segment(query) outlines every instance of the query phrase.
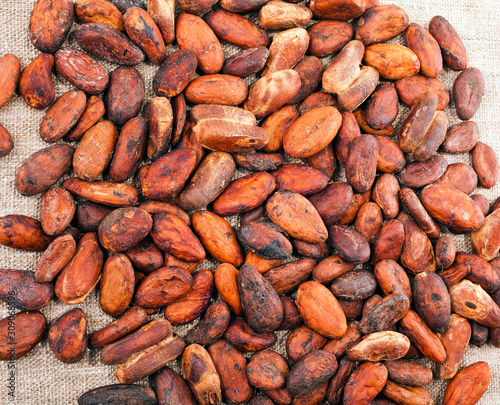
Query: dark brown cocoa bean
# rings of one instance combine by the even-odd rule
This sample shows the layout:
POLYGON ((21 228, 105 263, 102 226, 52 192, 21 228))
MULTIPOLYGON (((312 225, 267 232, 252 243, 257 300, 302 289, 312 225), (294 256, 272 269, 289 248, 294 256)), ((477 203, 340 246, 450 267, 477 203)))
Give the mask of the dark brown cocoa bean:
POLYGON ((238 284, 243 310, 250 326, 257 332, 269 332, 278 328, 283 318, 283 307, 278 295, 270 283, 251 265, 245 265, 239 269, 238 284))
POLYGON ((358 232, 344 225, 333 225, 329 227, 329 238, 339 255, 346 260, 355 263, 364 263, 370 259, 370 248, 368 243, 364 237, 358 232))
POLYGON ((140 74, 134 68, 128 67, 122 67, 113 71, 110 75, 109 89, 104 99, 108 116, 112 122, 119 126, 123 125, 138 114, 141 108, 144 99, 145 89, 143 80, 140 74))
POLYGON ((101 23, 92 23, 88 24, 84 24, 77 28, 75 35, 75 39, 79 46, 86 51, 102 58, 110 62, 130 66, 136 65, 144 61, 145 56, 141 49, 127 38, 124 34, 109 25, 101 23), (102 42, 102 38, 106 38, 106 41, 102 42))
POLYGON ((202 320, 194 327, 190 330, 186 336, 186 341, 189 343, 196 343, 205 345, 209 345, 215 342, 223 335, 229 325, 230 317, 229 309, 226 303, 218 300, 209 305, 202 320))

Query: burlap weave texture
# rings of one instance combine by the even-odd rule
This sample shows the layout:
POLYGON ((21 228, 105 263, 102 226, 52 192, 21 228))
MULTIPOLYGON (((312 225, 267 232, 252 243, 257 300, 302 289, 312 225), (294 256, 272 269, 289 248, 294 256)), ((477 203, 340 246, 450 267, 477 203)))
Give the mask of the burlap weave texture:
MULTIPOLYGON (((469 66, 477 67, 483 72, 486 84, 485 95, 480 109, 474 118, 480 129, 480 140, 491 145, 500 156, 500 21, 498 11, 500 0, 393 0, 392 3, 402 7, 408 14, 411 22, 417 22, 426 27, 433 16, 441 15, 448 19, 462 37, 469 54, 469 66)), ((16 362, 16 396, 14 402, 7 397, 7 379, 8 371, 6 362, 0 363, 0 405, 71 405, 84 392, 97 387, 118 382, 115 376, 115 367, 103 365, 100 361, 100 351, 88 350, 83 360, 78 363, 70 365, 59 362, 50 350, 46 338, 31 353, 16 362)), ((15 148, 9 156, 0 159, 0 216, 15 213, 39 218, 40 197, 23 197, 14 189, 15 172, 28 156, 47 145, 39 138, 38 129, 45 112, 35 110, 27 106, 17 94, 6 107, 0 110, 0 122, 12 135, 15 141, 15 148)), ((30 14, 35 0, 0 0, 0 56, 13 52, 20 60, 24 69, 39 53, 30 42, 27 29, 30 14)), ((489 389, 480 402, 481 405, 500 405, 500 350, 488 345, 480 349, 470 346, 462 362, 462 366, 481 360, 487 361, 492 369, 493 378, 489 389)), ((39 254, 19 251, 0 246, 0 268, 33 270, 39 254)), ((100 310, 96 290, 79 307, 87 313, 89 333, 106 325, 113 319, 100 310)), ((151 89, 152 78, 158 68, 148 62, 137 67, 146 84, 146 99, 141 115, 145 116, 149 102, 154 95, 151 89)), ((71 308, 54 299, 43 311, 49 323, 71 308)), ((433 382, 428 388, 432 393, 436 403, 440 405, 445 383, 433 382)), ((55 74, 56 98, 72 87, 61 77, 55 74)), ((458 250, 470 251, 469 236, 453 236, 458 250)), ((500 185, 490 190, 478 189, 477 192, 486 196, 491 203, 500 195, 500 185)), ((456 74, 446 69, 440 77, 450 91, 456 74)), ((445 155, 449 162, 470 162, 470 155, 445 155)), ((459 122, 452 102, 446 110, 451 125, 459 122)), ((284 354, 284 340, 283 333, 274 349, 284 354)), ((7 316, 7 305, 0 302, 0 318, 7 316)), ((224 48, 227 56, 235 52, 236 48, 225 43, 224 48)), ((185 333, 186 327, 175 328, 182 337, 185 333)), ((109 72, 117 66, 103 62, 109 72)), ((66 45, 76 47, 70 35, 66 45)), ((207 262, 205 268, 214 268, 214 263, 207 262)), ((402 108, 400 116, 405 114, 407 110, 402 108)), ((175 48, 169 47, 169 54, 175 48)))

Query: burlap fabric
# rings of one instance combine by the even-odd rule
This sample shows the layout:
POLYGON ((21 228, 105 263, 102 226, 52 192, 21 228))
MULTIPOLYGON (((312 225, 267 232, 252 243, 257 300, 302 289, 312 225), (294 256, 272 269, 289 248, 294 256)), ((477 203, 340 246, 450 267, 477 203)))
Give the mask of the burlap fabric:
MULTIPOLYGON (((411 21, 419 23, 426 27, 433 16, 442 15, 450 21, 462 37, 469 54, 469 65, 479 68, 485 76, 486 87, 482 105, 475 117, 480 129, 480 140, 489 144, 500 154, 500 57, 500 23, 498 13, 499 0, 393 0, 406 11, 411 21)), ((8 370, 6 361, 0 364, 0 405, 64 405, 75 404, 78 397, 90 389, 109 384, 117 383, 114 366, 105 366, 100 361, 100 351, 92 349, 88 350, 83 360, 75 364, 68 365, 56 360, 45 339, 30 353, 15 363, 15 400, 7 396, 8 370)), ((9 156, 0 159, 0 216, 15 213, 39 218, 39 197, 24 197, 15 190, 14 185, 16 171, 28 156, 47 145, 39 138, 38 129, 45 112, 29 108, 17 94, 0 112, 0 121, 12 135, 15 141, 15 148, 9 156)), ((31 10, 35 0, 0 0, 0 56, 12 52, 20 59, 23 69, 39 54, 29 40, 27 28, 31 10)), ((500 403, 500 351, 488 345, 480 349, 470 346, 462 362, 462 367, 480 360, 486 360, 491 366, 493 377, 488 391, 479 403, 483 405, 496 405, 500 403)), ((0 268, 33 270, 39 254, 20 251, 0 246, 0 268)), ((113 320, 100 309, 96 290, 80 306, 87 315, 89 333, 106 325, 113 320)), ((157 67, 146 62, 137 67, 146 84, 146 100, 143 115, 153 95, 151 88, 152 79, 157 67)), ((43 311, 50 323, 72 307, 54 299, 43 311)), ((445 384, 434 382, 427 387, 432 393, 436 403, 440 404, 445 384)), ((57 97, 70 89, 70 85, 57 74, 54 78, 57 97)), ((453 236, 458 250, 470 251, 469 236, 453 236)), ((491 190, 478 189, 477 192, 486 196, 491 203, 499 195, 500 185, 491 190)), ((456 73, 446 69, 440 77, 450 90, 456 73)), ((446 155, 449 162, 470 162, 470 155, 446 155)), ((458 122, 452 102, 446 111, 452 125, 458 122)), ((280 338, 274 349, 284 354, 284 338, 280 333, 280 338)), ((237 51, 236 47, 224 44, 226 57, 237 51)), ((0 318, 7 316, 7 305, 0 302, 0 318)), ((186 333, 187 327, 175 328, 182 337, 186 333)), ((103 62, 109 72, 117 66, 103 62)), ((214 263, 206 262, 203 267, 214 268, 214 263)), ((67 45, 76 47, 70 35, 67 45)), ((402 108, 399 120, 408 110, 402 108)), ((178 369, 177 361, 171 365, 178 369)), ((237 217, 230 222, 237 224, 237 217)))

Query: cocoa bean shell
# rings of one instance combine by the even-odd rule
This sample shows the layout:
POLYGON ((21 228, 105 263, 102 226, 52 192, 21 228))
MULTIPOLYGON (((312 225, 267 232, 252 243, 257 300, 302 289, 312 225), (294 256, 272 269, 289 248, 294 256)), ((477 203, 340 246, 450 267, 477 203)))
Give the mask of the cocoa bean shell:
POLYGON ((337 299, 350 300, 358 300, 367 298, 373 294, 377 286, 376 280, 371 272, 364 270, 353 270, 335 279, 331 285, 331 289, 334 295, 337 299))
POLYGON ((70 168, 74 150, 70 145, 58 144, 47 147, 36 152, 26 159, 18 171, 16 177, 16 188, 21 194, 31 196, 45 192, 65 174, 70 168))
POLYGON ((366 65, 374 67, 379 73, 381 77, 390 80, 397 80, 412 76, 420 71, 421 65, 417 55, 410 49, 401 45, 395 44, 376 44, 367 47, 363 60, 366 65))
POLYGON ((375 138, 370 135, 365 135, 354 138, 349 148, 349 151, 345 165, 347 182, 348 181, 356 192, 363 193, 370 189, 374 182, 376 173, 378 156, 378 144, 375 138))
POLYGON ((256 127, 256 121, 255 117, 252 113, 240 108, 230 106, 207 104, 205 105, 201 104, 194 107, 191 111, 191 116, 193 125, 192 130, 192 135, 200 145, 211 150, 229 152, 241 152, 248 151, 260 148, 266 144, 268 139, 267 132, 260 127, 256 127))
POLYGON ((408 214, 402 212, 398 215, 397 219, 403 223, 405 234, 400 260, 403 266, 413 274, 424 271, 435 271, 436 265, 433 247, 428 237, 416 223, 412 220, 408 214))
POLYGON ((92 405, 98 403, 123 403, 129 405, 155 405, 157 402, 155 391, 150 387, 136 385, 116 384, 97 388, 86 392, 78 398, 78 405, 92 405))
POLYGON ((45 234, 39 221, 27 216, 13 214, 0 218, 0 244, 10 247, 30 251, 44 251, 48 246, 51 241, 51 237, 45 234))
POLYGON ((225 216, 248 211, 262 204, 275 189, 275 180, 273 176, 266 172, 258 172, 240 178, 230 183, 214 202, 213 206, 213 210, 216 214, 225 216))
POLYGON ((194 104, 206 104, 229 105, 236 106, 240 104, 246 99, 248 92, 247 87, 243 79, 235 76, 219 74, 208 75, 200 76, 192 80, 187 86, 184 93, 186 100, 194 104))
POLYGON ((347 404, 363 403, 364 402, 370 403, 382 390, 387 380, 388 375, 388 371, 384 364, 378 362, 376 363, 364 363, 357 367, 350 376, 345 386, 344 393, 344 402, 347 404))
POLYGON ((369 45, 386 41, 396 36, 405 30, 408 25, 409 21, 407 14, 400 7, 393 5, 378 5, 369 9, 367 6, 367 10, 362 16, 358 22, 358 25, 356 35, 356 39, 362 40, 365 45, 369 45))
POLYGON ((313 270, 312 274, 314 280, 320 283, 325 284, 329 284, 335 279, 350 271, 351 271, 355 268, 355 264, 344 260, 340 255, 336 254, 326 258, 316 265, 313 270))
POLYGON ((143 118, 137 117, 128 121, 123 127, 118 137, 113 157, 110 164, 109 173, 110 179, 114 182, 124 182, 134 174, 141 162, 145 153, 146 148, 147 130, 147 123, 143 118))
POLYGON ((252 265, 245 265, 240 268, 238 276, 238 285, 243 311, 251 328, 258 332, 269 332, 275 330, 280 325, 283 318, 283 307, 277 293, 267 279, 265 279, 252 265))
POLYGON ((137 329, 147 320, 147 314, 145 310, 136 306, 129 309, 117 319, 110 324, 100 329, 93 332, 90 336, 90 344, 96 348, 102 348, 116 341, 137 329))
POLYGON ((290 69, 273 72, 260 79, 250 87, 248 97, 244 104, 244 108, 254 114, 257 119, 266 117, 276 111, 288 102, 291 98, 295 96, 300 89, 301 82, 299 74, 295 71, 290 69))
POLYGON ((329 227, 329 238, 333 246, 341 257, 348 261, 355 263, 364 263, 370 259, 370 248, 368 243, 364 237, 358 232, 344 225, 333 225, 329 227))
POLYGON ((467 68, 461 72, 455 80, 453 87, 453 97, 457 114, 462 121, 469 120, 474 116, 480 105, 484 94, 484 78, 481 71, 476 68, 467 68))
POLYGON ((33 272, 26 270, 22 270, 0 269, 0 299, 15 308, 25 311, 31 311, 38 310, 46 306, 50 301, 54 294, 54 288, 52 284, 48 283, 41 284, 36 281, 33 272))
POLYGON ((236 53, 225 60, 222 70, 223 73, 244 78, 261 71, 264 67, 269 55, 269 52, 267 48, 263 46, 258 46, 260 47, 245 49, 236 53))
POLYGON ((331 405, 337 405, 342 404, 345 385, 349 377, 356 367, 356 362, 350 360, 346 357, 343 357, 339 360, 337 372, 333 377, 330 382, 327 395, 328 401, 331 405))
POLYGON ((70 235, 61 235, 53 240, 41 256, 36 265, 35 270, 35 280, 40 283, 49 282, 65 267, 74 255, 76 248, 76 244, 74 238, 70 235))
POLYGON ((342 121, 341 116, 337 109, 333 107, 321 107, 306 113, 293 122, 288 131, 283 139, 283 146, 285 151, 289 156, 299 158, 305 158, 317 153, 323 149, 333 140, 339 129, 342 121))
POLYGON ((292 297, 287 296, 280 297, 283 307, 283 319, 280 325, 277 330, 290 330, 295 328, 302 324, 302 319, 298 310, 297 306, 292 297))
POLYGON ((123 20, 128 37, 142 49, 152 63, 159 65, 165 60, 166 50, 162 35, 158 27, 153 19, 148 13, 148 12, 138 7, 131 7, 123 16, 123 20))
POLYGON ((41 201, 40 214, 42 227, 45 233, 52 236, 62 234, 65 229, 69 226, 75 213, 76 207, 75 203, 70 193, 65 189, 58 187, 54 187, 45 192, 41 201))
POLYGON ((207 23, 219 38, 231 43, 244 49, 254 48, 261 46, 267 47, 270 41, 266 31, 241 15, 222 10, 214 10, 207 14, 205 18, 207 23))
POLYGON ((472 201, 468 195, 458 190, 443 186, 431 185, 423 189, 421 195, 421 201, 431 216, 441 223, 447 226, 455 232, 460 233, 475 230, 480 228, 484 222, 484 215, 478 206, 472 201), (455 210, 451 213, 450 208, 452 204, 455 210), (455 207, 459 207, 458 212, 455 207))
POLYGON ((79 119, 70 131, 64 138, 67 141, 77 141, 93 126, 98 122, 100 118, 104 116, 105 112, 105 106, 103 101, 97 96, 93 95, 88 98, 87 103, 79 119))
POLYGON ((66 48, 62 48, 55 53, 55 66, 58 73, 77 88, 93 95, 99 94, 106 90, 109 82, 109 77, 107 71, 101 64, 85 53, 76 49, 66 48))
POLYGON ((428 405, 434 403, 431 395, 425 388, 416 386, 400 385, 388 379, 384 388, 382 392, 383 395, 396 403, 409 404, 411 403, 419 405, 428 405))
POLYGON ((29 33, 30 39, 34 46, 42 52, 53 53, 58 50, 65 40, 69 32, 72 25, 75 12, 73 2, 69 0, 38 0, 35 4, 32 11, 29 23, 29 33))
POLYGON ((87 349, 87 321, 85 313, 79 308, 75 308, 65 313, 54 322, 51 325, 48 332, 48 342, 50 348, 59 360, 65 363, 74 363, 80 361, 83 357, 87 349))
POLYGON ((224 62, 224 54, 220 43, 214 32, 206 22, 199 17, 186 13, 180 13, 176 19, 176 39, 180 49, 190 49, 195 53, 198 59, 198 65, 201 70, 207 74, 215 74, 221 70, 224 62))
POLYGON ((172 97, 176 96, 182 92, 189 82, 194 74, 198 65, 198 60, 196 54, 190 49, 181 49, 168 56, 164 63, 160 66, 153 79, 153 91, 159 96, 168 97, 172 97))
POLYGON ((133 67, 122 67, 114 70, 110 75, 109 87, 104 99, 106 105, 107 115, 112 122, 119 126, 123 125, 132 118, 138 115, 144 101, 145 89, 144 83, 140 74, 133 67))
POLYGON ((333 294, 324 286, 314 281, 308 281, 300 285, 297 294, 296 303, 298 307, 305 324, 315 331, 326 337, 337 339, 343 336, 347 330, 347 325, 345 315, 333 294))
POLYGON ((117 254, 109 257, 104 264, 100 287, 100 304, 104 312, 114 317, 117 317, 123 314, 129 305, 133 296, 135 284, 134 271, 130 261, 124 254, 117 254))
POLYGON ((187 271, 177 267, 163 267, 148 275, 140 284, 135 293, 134 302, 140 306, 146 308, 155 308, 164 306, 187 294, 193 285, 193 279, 187 271))
POLYGON ((326 228, 319 214, 311 203, 304 197, 299 194, 288 191, 278 191, 266 202, 266 210, 268 215, 271 220, 292 237, 301 240, 312 243, 320 243, 325 241, 328 235, 326 228))
POLYGON ((154 200, 164 200, 174 196, 181 190, 196 166, 196 152, 192 149, 181 149, 173 150, 162 156, 153 163, 147 170, 145 177, 141 182, 142 194, 154 200))
POLYGON ((116 375, 119 381, 125 384, 134 383, 154 373, 159 370, 169 362, 179 357, 184 349, 185 345, 184 341, 177 336, 172 336, 164 339, 158 343, 138 353, 125 362, 120 365, 116 372, 116 375))
POLYGON ((246 365, 246 360, 244 356, 229 343, 221 339, 210 345, 208 349, 214 363, 216 369, 220 377, 223 396, 225 400, 235 403, 240 403, 249 401, 254 391, 249 384, 245 371, 246 365))
POLYGON ((494 293, 500 287, 500 276, 493 262, 489 263, 483 258, 463 252, 457 252, 455 259, 455 264, 464 264, 470 266, 470 270, 465 277, 474 283, 480 285, 487 293, 494 293))
POLYGON ((83 180, 92 181, 96 180, 103 172, 107 168, 111 161, 118 136, 118 132, 114 124, 110 121, 101 121, 87 131, 81 139, 75 151, 73 158, 73 168, 76 175, 83 180))
POLYGON ((252 357, 246 367, 246 375, 250 384, 258 389, 265 390, 275 390, 284 387, 285 383, 285 378, 274 364, 267 360, 259 356, 260 352, 252 357))
POLYGON ((450 96, 445 85, 438 80, 433 78, 428 78, 418 74, 395 81, 395 86, 401 101, 408 106, 411 107, 418 103, 426 92, 434 92, 438 98, 437 110, 443 110, 448 104, 450 100, 450 96))
POLYGON ((75 13, 77 20, 83 23, 103 23, 108 25, 121 31, 125 31, 125 29, 122 12, 111 2, 103 0, 77 0, 75 4, 75 13))
POLYGON ((399 327, 402 333, 404 333, 411 341, 414 346, 425 356, 432 361, 439 363, 443 363, 446 358, 446 352, 439 338, 429 327, 419 315, 414 310, 409 310, 399 323, 399 327))
POLYGON ((219 340, 222 336, 228 327, 231 317, 228 306, 223 301, 216 301, 210 304, 205 312, 203 319, 186 334, 186 341, 189 343, 196 343, 206 345, 210 345, 219 340))
POLYGON ((447 354, 445 362, 436 365, 436 373, 438 377, 443 380, 453 378, 458 371, 462 359, 471 337, 471 327, 469 321, 457 314, 451 314, 450 323, 447 329, 440 337, 447 354))
POLYGON ((471 151, 476 144, 479 138, 479 131, 477 123, 471 121, 467 121, 451 126, 447 131, 446 138, 441 145, 442 151, 449 153, 465 153, 471 151))
POLYGON ((6 156, 10 153, 14 146, 14 141, 12 137, 8 131, 0 124, 0 157, 6 156))
POLYGON ((184 379, 173 370, 167 367, 164 367, 153 376, 154 390, 156 394, 156 398, 160 403, 171 404, 177 403, 181 404, 192 405, 196 404, 192 394, 184 379))
POLYGON ((259 13, 259 23, 263 28, 273 30, 280 29, 284 29, 296 27, 305 27, 310 21, 312 17, 312 13, 311 10, 304 6, 284 2, 276 0, 273 0, 262 7, 259 13))
POLYGON ((327 227, 339 221, 344 216, 348 209, 353 197, 352 187, 344 181, 327 185, 323 190, 309 197, 309 200, 317 210, 327 227))
POLYGON ((436 155, 422 162, 412 162, 407 165, 405 169, 399 173, 398 178, 401 184, 413 188, 421 188, 434 182, 442 176, 446 170, 448 163, 444 157, 436 155))
POLYGON ((209 270, 200 270, 193 275, 193 284, 191 290, 183 297, 166 306, 164 310, 164 317, 174 325, 189 323, 198 318, 204 313, 209 305, 213 292, 214 288, 213 273, 209 270))
POLYGON ((259 333, 254 331, 243 318, 234 318, 229 325, 224 333, 224 338, 237 349, 244 352, 251 352, 263 350, 272 346, 278 340, 274 332, 269 332, 259 333))
POLYGON ((192 344, 185 349, 182 355, 182 367, 183 377, 187 382, 196 399, 200 405, 221 404, 221 385, 220 378, 211 357, 205 348, 197 344, 192 344))
POLYGON ((46 328, 47 322, 45 316, 41 313, 37 311, 31 312, 19 312, 12 316, 10 320, 8 316, 0 321, 0 360, 11 360, 20 358, 32 350, 38 344, 42 337, 46 328), (9 323, 14 322, 16 329, 16 338, 14 342, 10 339, 9 330, 9 323), (14 356, 12 356, 12 349, 14 349, 14 356))
POLYGON ((144 239, 151 230, 153 226, 153 221, 150 215, 139 208, 130 207, 128 208, 120 208, 113 211, 109 214, 100 222, 98 230, 100 243, 107 250, 113 252, 122 252, 131 248, 144 239))
POLYGON ((7 104, 14 94, 17 88, 21 74, 21 65, 19 59, 15 55, 11 54, 7 54, 0 58, 0 105, 0 109, 7 104))
POLYGON ((141 328, 119 340, 112 343, 105 347, 101 353, 101 360, 106 364, 117 364, 125 361, 135 354, 155 345, 164 339, 172 336, 172 327, 168 321, 161 318, 159 318, 141 327, 141 328))
POLYGON ((302 115, 311 110, 315 108, 327 106, 331 106, 335 107, 340 110, 341 109, 340 105, 336 99, 331 95, 324 92, 320 91, 314 93, 309 96, 299 105, 299 109, 300 115, 302 115))
POLYGON ((292 246, 288 239, 272 226, 264 223, 254 222, 250 222, 242 226, 239 231, 239 238, 245 247, 258 255, 267 259, 285 259, 291 256, 292 252, 292 246))
POLYGON ((443 398, 443 402, 451 405, 459 403, 466 395, 470 403, 478 402, 483 395, 487 391, 491 378, 491 371, 489 365, 483 361, 479 361, 468 366, 458 372, 449 384, 445 390, 443 398))
POLYGON ((464 163, 451 163, 447 168, 445 172, 433 185, 442 185, 458 189, 466 194, 471 194, 477 186, 478 182, 478 177, 476 173, 473 168, 469 165, 464 163))
POLYGON ((481 142, 477 142, 476 145, 472 151, 472 165, 478 176, 478 179, 480 186, 488 189, 494 187, 499 177, 500 171, 498 159, 494 150, 489 146, 481 142))
POLYGON ((242 316, 243 312, 238 287, 238 270, 232 265, 228 263, 224 263, 219 265, 216 269, 214 276, 215 285, 221 298, 228 306, 233 314, 237 316, 242 316))
POLYGON ((402 294, 406 296, 411 303, 412 299, 412 289, 408 275, 400 265, 393 260, 381 260, 375 265, 374 272, 376 279, 382 290, 387 295, 398 294, 402 294))
POLYGON ((59 274, 55 284, 55 293, 60 300, 67 304, 78 304, 84 301, 97 284, 100 278, 103 261, 103 254, 99 246, 96 234, 92 233, 86 233, 80 240, 77 246, 75 254, 71 260, 59 274))
POLYGON ((448 21, 443 16, 435 16, 429 23, 429 30, 431 34, 437 41, 441 49, 444 63, 451 69, 457 71, 463 70, 467 67, 468 59, 466 50, 460 37, 448 21))
POLYGON ((327 352, 320 350, 316 350, 306 355, 298 362, 294 365, 287 380, 287 388, 294 397, 300 398, 307 395, 321 384, 335 374, 337 367, 337 362, 335 356, 327 352))
POLYGON ((314 331, 306 325, 302 325, 291 331, 286 340, 285 346, 288 357, 294 363, 299 361, 307 354, 323 348, 327 342, 327 338, 314 331))
POLYGON ((31 107, 38 109, 44 109, 50 105, 54 100, 55 94, 55 90, 53 85, 51 72, 54 65, 54 56, 44 53, 37 56, 24 70, 21 75, 19 82, 19 92, 27 104, 31 107))
POLYGON ((382 260, 392 260, 397 261, 400 256, 404 241, 404 227, 400 220, 393 219, 386 222, 382 227, 377 238, 374 243, 372 249, 371 264, 373 265, 382 260))
POLYGON ((310 5, 311 10, 313 11, 313 15, 317 18, 322 19, 349 20, 359 17, 362 15, 366 8, 365 3, 354 0, 350 0, 338 2, 339 1, 315 0, 310 5))
POLYGON ((278 169, 284 162, 284 158, 282 154, 277 153, 244 152, 246 153, 238 153, 234 155, 234 159, 239 166, 252 171, 270 171, 278 169))
POLYGON ((373 362, 385 360, 396 360, 401 358, 408 352, 410 345, 410 341, 407 336, 397 332, 391 331, 383 331, 381 332, 375 332, 365 336, 350 347, 347 351, 347 356, 350 360, 357 361, 368 361, 373 362))
POLYGON ((406 164, 406 161, 403 152, 396 142, 391 139, 387 138, 383 136, 375 136, 376 141, 377 139, 378 149, 377 170, 386 173, 397 173, 401 171, 406 164))
POLYGON ((77 28, 75 35, 75 39, 79 46, 86 51, 102 58, 110 62, 130 66, 134 66, 144 61, 145 56, 141 49, 131 41, 122 33, 116 29, 106 24, 100 23, 84 24, 77 28), (106 42, 102 42, 102 38, 106 38, 106 42))
POLYGON ((443 66, 443 60, 440 48, 437 42, 432 35, 419 24, 415 23, 411 23, 407 28, 404 36, 405 44, 416 53, 420 61, 421 67, 420 72, 427 77, 436 78, 441 73, 443 66))
POLYGON ((441 278, 436 274, 432 272, 422 272, 415 276, 413 284, 413 303, 416 310, 422 317, 428 326, 437 333, 443 333, 449 325, 451 313, 451 303, 447 287, 441 278))
POLYGON ((340 51, 352 38, 354 34, 353 26, 348 21, 330 21, 329 20, 316 22, 307 28, 310 39, 308 51, 310 54, 319 57, 323 57, 340 51))
POLYGON ((268 280, 278 294, 282 295, 291 292, 294 288, 307 279, 316 263, 311 259, 300 259, 282 266, 274 268, 264 274, 264 278, 268 280))
POLYGON ((378 303, 373 306, 362 318, 359 324, 358 328, 361 333, 366 334, 383 331, 388 329, 392 326, 404 316, 408 310, 410 303, 408 298, 404 294, 396 293, 385 297, 378 303))

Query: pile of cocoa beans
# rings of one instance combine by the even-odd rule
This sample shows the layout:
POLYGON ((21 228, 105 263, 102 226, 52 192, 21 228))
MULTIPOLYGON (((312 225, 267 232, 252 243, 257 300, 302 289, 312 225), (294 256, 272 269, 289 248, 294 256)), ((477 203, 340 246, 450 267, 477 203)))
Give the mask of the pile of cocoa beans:
MULTIPOLYGON (((435 364, 434 376, 448 381, 443 404, 474 405, 488 388, 492 372, 485 361, 458 368, 468 345, 500 344, 500 199, 491 205, 481 194, 472 194, 477 186, 493 188, 500 173, 494 149, 479 141, 478 125, 471 120, 481 104, 485 83, 480 70, 468 66, 467 54, 459 35, 445 18, 435 16, 425 30, 396 5, 379 5, 377 0, 311 0, 307 6, 279 0, 151 0, 145 5, 139 0, 37 0, 29 24, 30 40, 41 53, 22 72, 19 60, 13 54, 0 57, 0 109, 18 91, 30 108, 47 109, 38 134, 49 146, 31 155, 17 170, 15 189, 24 196, 41 196, 40 220, 17 214, 0 217, 0 243, 12 248, 42 252, 34 271, 0 269, 0 299, 21 311, 0 321, 0 360, 24 357, 47 335, 48 345, 60 362, 78 363, 88 350, 100 350, 102 363, 115 366, 119 383, 83 393, 78 404, 214 405, 224 403, 262 405, 275 404, 416 405, 435 403, 425 386, 433 380, 433 370, 415 359, 426 358, 435 364), (116 320, 87 336, 87 315, 78 307, 96 289, 102 310, 116 320), (463 122, 449 127, 446 111, 451 95, 438 77, 444 68, 458 72, 452 90, 455 112, 463 122), (50 325, 41 311, 55 296, 69 309, 50 325), (448 232, 469 235, 473 253, 457 252, 448 232), (146 61, 159 67, 151 84, 145 82, 134 66, 146 61), (53 69, 74 87, 55 100, 53 69), (438 151, 450 154, 471 153, 473 164, 449 163, 438 151), (286 356, 272 350, 279 331, 286 331, 286 356), (149 85, 156 95, 147 108, 147 117, 139 117, 149 85), (222 44, 234 44, 242 50, 225 59, 222 44), (173 326, 195 322, 187 335, 180 337, 173 326), (411 108, 400 126, 396 122, 401 103, 411 108), (166 365, 176 359, 182 366, 182 376, 166 365), (102 60, 121 65, 108 74, 102 60), (133 384, 150 376, 153 387, 133 384), (218 263, 215 271, 206 268, 205 258, 218 263), (402 34, 405 46, 388 41, 402 34), (80 24, 66 42, 75 20, 80 24)), ((0 126, 0 154, 7 155, 15 144, 6 129, 0 126)))

